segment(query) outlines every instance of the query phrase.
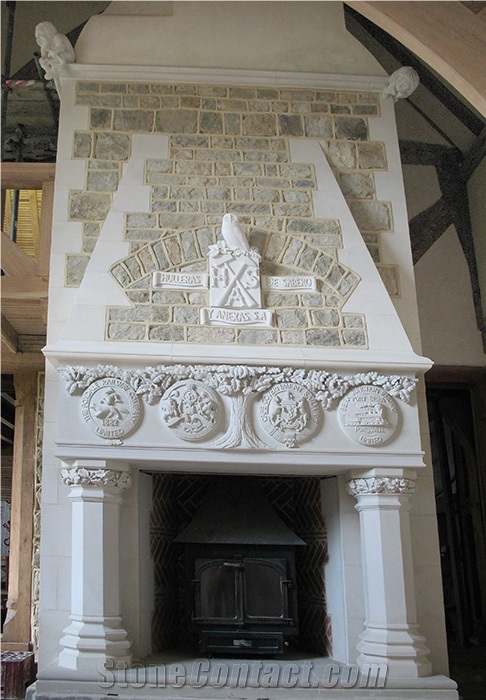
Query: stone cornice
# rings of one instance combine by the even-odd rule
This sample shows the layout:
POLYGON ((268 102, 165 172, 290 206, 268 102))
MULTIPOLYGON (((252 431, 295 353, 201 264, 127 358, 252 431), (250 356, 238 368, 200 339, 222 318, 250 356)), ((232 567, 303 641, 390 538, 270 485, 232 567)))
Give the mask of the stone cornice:
POLYGON ((206 68, 180 67, 100 65, 76 63, 53 69, 56 85, 59 89, 61 81, 65 79, 86 80, 101 80, 130 82, 135 81, 158 83, 166 82, 268 86, 277 87, 309 87, 320 89, 361 90, 381 92, 389 80, 388 76, 382 76, 331 74, 307 72, 206 68))

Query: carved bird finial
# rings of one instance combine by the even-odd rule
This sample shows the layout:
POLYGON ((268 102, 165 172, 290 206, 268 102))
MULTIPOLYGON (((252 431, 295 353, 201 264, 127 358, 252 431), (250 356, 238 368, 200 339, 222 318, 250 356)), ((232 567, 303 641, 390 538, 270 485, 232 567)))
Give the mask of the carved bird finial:
POLYGON ((233 249, 238 248, 246 251, 251 250, 248 241, 239 224, 237 216, 231 212, 223 216, 221 233, 228 247, 233 249))

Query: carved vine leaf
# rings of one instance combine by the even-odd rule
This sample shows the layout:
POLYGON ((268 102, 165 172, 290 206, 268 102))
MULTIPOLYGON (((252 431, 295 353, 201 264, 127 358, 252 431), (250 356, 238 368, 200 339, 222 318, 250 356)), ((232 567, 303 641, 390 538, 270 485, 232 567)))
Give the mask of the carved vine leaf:
POLYGON ((162 365, 140 369, 122 369, 109 365, 99 365, 91 368, 69 366, 60 370, 60 375, 66 384, 68 392, 72 395, 87 388, 90 384, 99 379, 112 378, 124 381, 150 405, 156 403, 169 387, 178 381, 189 379, 204 382, 222 395, 229 396, 260 394, 273 386, 285 381, 292 382, 311 391, 326 411, 330 410, 334 402, 342 398, 352 388, 364 385, 378 386, 408 404, 417 383, 416 379, 398 375, 382 375, 374 371, 344 376, 329 373, 323 370, 244 366, 216 365, 162 365))

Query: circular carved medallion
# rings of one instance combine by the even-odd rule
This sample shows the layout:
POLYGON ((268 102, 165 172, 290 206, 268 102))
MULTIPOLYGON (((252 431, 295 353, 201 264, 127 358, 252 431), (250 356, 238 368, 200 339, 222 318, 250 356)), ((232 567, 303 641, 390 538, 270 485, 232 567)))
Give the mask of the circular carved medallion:
POLYGON ((352 441, 359 444, 369 446, 379 446, 391 439, 395 433, 398 425, 399 417, 398 408, 394 400, 382 388, 374 386, 361 386, 353 389, 340 401, 338 412, 338 419, 342 432, 352 441))
POLYGON ((282 383, 267 391, 264 395, 260 405, 260 417, 262 425, 266 432, 278 441, 283 443, 288 447, 294 447, 314 434, 319 424, 321 416, 320 405, 310 391, 293 383, 282 383))
POLYGON ((111 377, 94 381, 83 393, 81 408, 83 418, 99 437, 112 440, 127 436, 137 425, 141 414, 140 400, 134 390, 125 382, 111 377))
POLYGON ((198 440, 209 436, 217 427, 220 402, 216 392, 201 382, 188 380, 184 380, 173 385, 164 395, 161 401, 162 418, 167 426, 172 429, 182 440, 198 440))

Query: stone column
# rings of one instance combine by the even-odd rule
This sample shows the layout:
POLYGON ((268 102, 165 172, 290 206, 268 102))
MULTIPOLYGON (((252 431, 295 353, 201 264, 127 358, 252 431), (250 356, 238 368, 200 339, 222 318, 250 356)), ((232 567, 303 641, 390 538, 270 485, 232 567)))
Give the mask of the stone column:
POLYGON ((347 486, 347 491, 357 499, 356 508, 359 512, 361 547, 365 594, 365 627, 357 647, 359 652, 358 663, 362 666, 379 663, 388 666, 388 677, 418 677, 431 675, 431 665, 427 658, 429 651, 422 636, 418 632, 416 613, 409 508, 409 499, 415 488, 415 481, 411 478, 383 476, 368 476, 349 479, 347 486))
POLYGON ((123 667, 131 663, 130 645, 120 617, 119 526, 122 491, 130 486, 131 478, 126 470, 108 468, 109 463, 103 460, 78 460, 73 467, 65 469, 61 472, 62 481, 71 487, 70 496, 72 504, 71 622, 65 630, 60 643, 63 648, 58 661, 62 667, 79 670, 95 670, 109 659, 115 661, 115 667, 123 667))

